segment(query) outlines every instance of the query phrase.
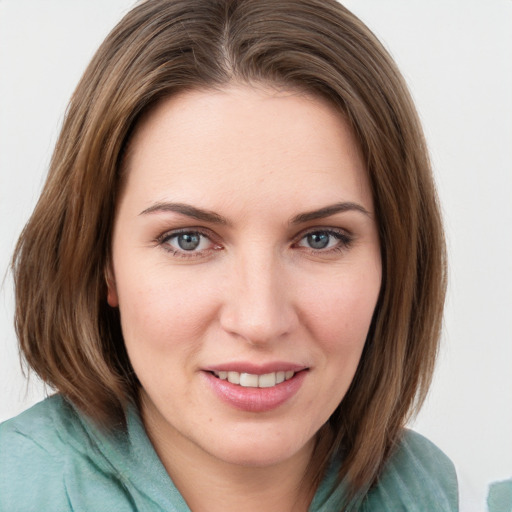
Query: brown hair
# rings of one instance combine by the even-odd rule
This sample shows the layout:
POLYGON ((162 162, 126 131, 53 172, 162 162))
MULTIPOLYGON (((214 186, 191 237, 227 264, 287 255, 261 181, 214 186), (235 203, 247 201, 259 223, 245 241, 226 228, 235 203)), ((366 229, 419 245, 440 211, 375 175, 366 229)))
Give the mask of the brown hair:
POLYGON ((161 99, 184 89, 220 87, 234 80, 244 83, 262 82, 300 89, 329 99, 349 121, 361 145, 371 183, 379 228, 383 267, 382 288, 360 364, 348 393, 320 433, 313 465, 318 479, 332 455, 344 453, 339 477, 346 477, 352 493, 363 492, 375 481, 410 415, 421 405, 430 383, 438 346, 445 289, 445 254, 441 221, 424 138, 410 95, 392 59, 365 25, 334 0, 146 0, 128 13, 102 44, 73 94, 42 195, 18 242, 13 261, 16 290, 16 327, 25 360, 41 377, 98 422, 110 427, 123 424, 126 404, 137 399, 137 383, 125 351, 117 310, 107 307, 105 278, 124 148, 141 115, 161 99))

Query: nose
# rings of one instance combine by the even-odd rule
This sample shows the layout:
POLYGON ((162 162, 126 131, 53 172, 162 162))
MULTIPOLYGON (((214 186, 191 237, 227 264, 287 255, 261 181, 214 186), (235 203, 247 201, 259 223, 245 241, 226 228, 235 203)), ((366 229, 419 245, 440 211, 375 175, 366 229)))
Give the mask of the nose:
POLYGON ((223 305, 220 315, 220 322, 223 329, 231 334, 244 340, 252 345, 266 345, 279 340, 292 332, 298 323, 298 319, 293 301, 293 289, 286 271, 275 256, 261 252, 240 255, 233 264, 225 291, 223 305))

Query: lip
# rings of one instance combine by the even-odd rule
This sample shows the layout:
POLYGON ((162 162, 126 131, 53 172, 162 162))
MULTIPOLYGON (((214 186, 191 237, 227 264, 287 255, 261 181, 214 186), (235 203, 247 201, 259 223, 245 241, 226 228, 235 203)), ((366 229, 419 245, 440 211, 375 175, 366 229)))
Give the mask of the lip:
POLYGON ((212 367, 201 372, 210 388, 218 398, 231 407, 243 411, 257 413, 267 412, 278 408, 294 397, 301 387, 308 372, 304 366, 280 364, 258 365, 239 363, 212 367), (297 372, 292 378, 269 388, 243 387, 218 378, 212 372, 215 371, 236 371, 240 373, 249 373, 260 375, 277 371, 293 371, 297 372))
POLYGON ((240 373, 247 373, 257 375, 261 375, 281 371, 290 371, 299 372, 308 368, 307 366, 281 361, 276 361, 263 364, 256 364, 249 362, 233 362, 210 366, 203 368, 204 371, 209 372, 230 371, 234 371, 240 373))

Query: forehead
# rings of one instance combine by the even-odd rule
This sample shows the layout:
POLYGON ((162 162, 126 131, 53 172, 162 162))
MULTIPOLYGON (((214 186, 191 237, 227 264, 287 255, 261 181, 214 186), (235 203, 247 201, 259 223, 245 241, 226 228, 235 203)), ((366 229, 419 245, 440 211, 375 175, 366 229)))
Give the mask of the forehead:
POLYGON ((325 100, 292 90, 277 90, 264 87, 232 86, 223 90, 193 90, 169 97, 162 101, 145 116, 136 128, 125 162, 128 186, 136 189, 149 200, 179 199, 188 201, 242 198, 259 200, 261 204, 274 201, 308 200, 308 203, 345 200, 357 200, 371 206, 371 197, 365 166, 357 140, 341 113, 325 100))

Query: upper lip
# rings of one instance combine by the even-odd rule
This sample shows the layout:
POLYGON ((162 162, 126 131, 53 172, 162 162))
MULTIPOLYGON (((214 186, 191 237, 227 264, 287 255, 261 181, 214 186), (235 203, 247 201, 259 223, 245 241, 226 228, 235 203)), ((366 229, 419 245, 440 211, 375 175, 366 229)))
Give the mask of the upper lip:
POLYGON ((304 365, 295 363, 279 361, 270 362, 263 364, 257 364, 250 362, 244 362, 240 361, 238 362, 232 362, 213 365, 203 368, 204 371, 214 372, 227 371, 231 371, 256 375, 262 375, 282 371, 289 371, 298 372, 309 368, 304 365))

